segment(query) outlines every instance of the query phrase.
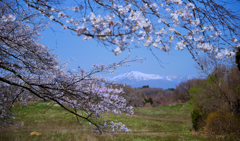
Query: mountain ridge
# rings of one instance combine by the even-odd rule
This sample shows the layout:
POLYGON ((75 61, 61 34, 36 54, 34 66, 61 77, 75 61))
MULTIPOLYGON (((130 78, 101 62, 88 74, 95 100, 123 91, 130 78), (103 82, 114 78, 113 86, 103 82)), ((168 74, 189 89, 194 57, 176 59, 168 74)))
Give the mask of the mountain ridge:
POLYGON ((164 76, 153 74, 149 74, 143 73, 139 71, 129 71, 125 73, 124 73, 108 79, 109 81, 113 81, 116 83, 122 83, 127 84, 133 87, 141 87, 144 85, 149 85, 150 87, 161 88, 167 89, 168 88, 175 88, 180 82, 195 78, 200 78, 197 76, 192 75, 184 76, 175 76, 177 75, 164 76))

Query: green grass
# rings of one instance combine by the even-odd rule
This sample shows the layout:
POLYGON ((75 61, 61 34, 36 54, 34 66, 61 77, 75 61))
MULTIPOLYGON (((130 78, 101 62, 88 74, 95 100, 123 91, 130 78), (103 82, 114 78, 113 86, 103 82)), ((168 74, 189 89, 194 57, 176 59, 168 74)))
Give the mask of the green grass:
POLYGON ((50 109, 51 103, 41 102, 30 103, 28 108, 23 108, 19 105, 12 110, 17 114, 18 119, 15 121, 21 126, 19 127, 13 126, 8 128, 8 130, 0 130, 0 140, 7 141, 39 141, 43 140, 52 141, 76 141, 80 140, 85 141, 85 140, 94 141, 100 140, 105 141, 105 140, 134 141, 204 141, 208 139, 200 136, 197 136, 190 131, 189 126, 191 126, 191 120, 190 116, 191 108, 186 104, 177 104, 172 106, 160 108, 135 108, 135 114, 130 116, 123 113, 119 115, 109 114, 104 114, 104 118, 117 122, 121 122, 125 124, 132 132, 128 134, 120 132, 116 135, 107 133, 100 135, 92 132, 91 127, 88 123, 83 120, 78 124, 75 117, 68 113, 58 106, 54 106, 50 109), (42 135, 29 135, 35 131, 42 135))

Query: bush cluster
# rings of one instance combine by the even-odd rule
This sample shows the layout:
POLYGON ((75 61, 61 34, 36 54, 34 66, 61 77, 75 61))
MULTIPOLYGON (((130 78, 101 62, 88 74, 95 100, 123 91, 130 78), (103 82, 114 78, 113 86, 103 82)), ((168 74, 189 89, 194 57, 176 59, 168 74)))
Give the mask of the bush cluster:
POLYGON ((193 108, 191 115, 193 128, 198 131, 200 129, 213 137, 218 140, 237 140, 240 136, 240 123, 239 125, 240 117, 240 103, 239 105, 240 97, 240 93, 239 89, 240 81, 240 73, 236 67, 232 67, 228 70, 224 67, 222 68, 216 68, 214 72, 196 86, 192 86, 189 90, 190 99, 189 103, 193 108), (232 72, 227 77, 226 71, 232 72), (231 98, 229 93, 229 92, 231 93, 231 98))
POLYGON ((227 140, 232 140, 236 139, 240 137, 240 123, 239 119, 235 116, 231 115, 231 113, 229 112, 224 111, 220 110, 220 111, 210 113, 207 118, 206 121, 206 132, 216 136, 216 137, 220 135, 224 135, 224 137, 223 139, 227 140))

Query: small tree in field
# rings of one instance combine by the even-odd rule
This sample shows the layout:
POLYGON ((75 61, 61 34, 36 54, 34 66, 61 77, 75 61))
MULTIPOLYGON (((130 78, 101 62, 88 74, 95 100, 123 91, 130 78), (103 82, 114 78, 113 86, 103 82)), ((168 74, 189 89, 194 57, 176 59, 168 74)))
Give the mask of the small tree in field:
POLYGON ((109 87, 105 87, 105 79, 91 76, 99 72, 113 72, 116 68, 130 62, 138 61, 136 59, 130 60, 127 58, 117 63, 114 63, 107 66, 94 64, 93 69, 88 72, 82 69, 77 73, 66 69, 48 49, 47 47, 37 42, 40 37, 38 32, 49 26, 50 22, 62 25, 63 30, 67 29, 73 31, 78 36, 82 36, 84 41, 94 39, 106 46, 110 45, 114 47, 113 52, 116 56, 126 49, 130 50, 130 46, 146 46, 151 52, 153 47, 168 53, 174 47, 178 50, 182 50, 187 49, 192 55, 194 60, 204 69, 198 61, 197 57, 201 51, 208 53, 213 52, 215 59, 220 59, 232 57, 235 53, 235 48, 240 47, 239 38, 239 18, 237 14, 224 8, 224 1, 217 2, 204 0, 164 0, 160 1, 140 0, 126 0, 122 1, 108 0, 87 0, 73 3, 56 0, 2 0, 0 3, 0 72, 0 125, 5 126, 11 122, 11 118, 15 117, 10 111, 16 101, 25 101, 35 96, 43 100, 50 101, 54 101, 67 111, 78 118, 86 120, 93 125, 101 133, 105 131, 114 132, 116 128, 120 129, 126 132, 131 131, 121 123, 106 122, 103 120, 98 120, 103 112, 112 112, 116 114, 123 112, 133 113, 132 107, 126 106, 126 100, 117 94, 122 92, 122 89, 114 89, 109 87), (85 115, 78 114, 77 110, 81 110, 85 111, 85 115), (207 9, 211 8, 210 12, 205 12, 204 7, 207 9))

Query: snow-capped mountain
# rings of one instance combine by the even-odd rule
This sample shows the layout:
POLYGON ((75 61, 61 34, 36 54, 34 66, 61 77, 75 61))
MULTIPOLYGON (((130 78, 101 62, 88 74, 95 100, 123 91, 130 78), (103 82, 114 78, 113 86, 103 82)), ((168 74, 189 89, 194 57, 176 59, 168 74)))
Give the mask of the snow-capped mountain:
POLYGON ((122 83, 130 85, 133 87, 141 87, 144 85, 149 85, 150 87, 163 88, 165 89, 170 88, 175 88, 180 82, 194 78, 198 78, 197 77, 192 75, 186 76, 173 76, 175 75, 169 76, 163 76, 152 74, 147 74, 137 71, 131 71, 124 73, 109 79, 109 81, 113 81, 116 83, 122 83))

